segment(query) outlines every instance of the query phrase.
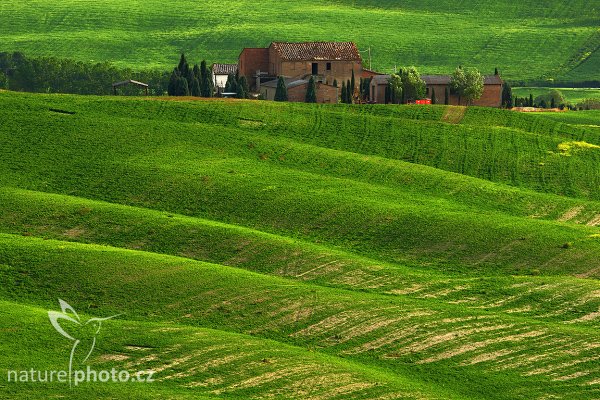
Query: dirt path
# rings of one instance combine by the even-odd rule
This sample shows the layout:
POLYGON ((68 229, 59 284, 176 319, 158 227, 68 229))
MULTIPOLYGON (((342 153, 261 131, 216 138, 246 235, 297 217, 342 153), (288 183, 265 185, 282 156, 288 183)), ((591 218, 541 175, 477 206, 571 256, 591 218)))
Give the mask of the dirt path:
POLYGON ((465 116, 466 111, 466 107, 462 106, 448 106, 442 118, 442 121, 453 124, 459 124, 465 116))

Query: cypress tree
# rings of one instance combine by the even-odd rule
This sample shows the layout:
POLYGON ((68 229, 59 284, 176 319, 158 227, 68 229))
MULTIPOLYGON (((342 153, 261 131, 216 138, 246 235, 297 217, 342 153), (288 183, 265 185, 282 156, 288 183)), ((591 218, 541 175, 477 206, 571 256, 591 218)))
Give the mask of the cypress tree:
POLYGON ((351 104, 352 104, 353 100, 353 93, 354 91, 352 86, 351 85, 351 80, 348 80, 346 85, 346 89, 347 93, 346 103, 351 104))
POLYGON ((191 95, 195 97, 201 97, 201 91, 200 84, 197 78, 195 77, 194 77, 192 82, 191 89, 191 95))
POLYGON ((170 96, 175 96, 177 95, 177 91, 178 79, 179 78, 178 74, 177 69, 174 69, 170 77, 170 78, 167 91, 170 96))
POLYGON ((347 101, 347 89, 345 84, 346 83, 342 81, 341 96, 341 101, 342 103, 346 103, 347 101))
POLYGON ((200 86, 202 94, 202 97, 212 97, 211 81, 211 77, 205 60, 202 60, 200 68, 200 86))
POLYGON ((333 84, 333 86, 337 88, 338 87, 338 83, 337 79, 334 79, 333 84))
POLYGON ((364 99, 364 82, 362 76, 359 80, 359 95, 361 100, 364 99))
POLYGON ((385 87, 385 104, 389 104, 392 100, 392 91, 391 84, 388 83, 385 87))
POLYGON ((551 99, 551 103, 550 108, 554 109, 556 106, 555 98, 553 96, 551 99))
POLYGON ((245 76, 242 76, 239 81, 238 83, 237 92, 236 90, 237 96, 235 97, 242 98, 249 98, 249 89, 246 78, 245 76))
POLYGON ((236 77, 236 75, 232 74, 228 74, 228 79, 225 86, 225 92, 230 93, 237 93, 237 89, 238 83, 236 77))
POLYGON ((199 64, 195 64, 193 68, 193 74, 196 79, 198 79, 199 83, 201 80, 201 76, 200 69, 198 65, 199 64))
POLYGON ((499 75, 499 72, 497 66, 495 69, 495 75, 499 75))
POLYGON ((445 94, 444 103, 445 105, 449 105, 449 90, 447 86, 445 89, 445 94))
POLYGON ((277 86, 274 100, 283 102, 284 101, 288 101, 287 87, 286 86, 284 78, 280 76, 278 79, 278 83, 277 86))
POLYGON ((432 88, 431 95, 431 104, 435 104, 437 103, 436 101, 435 90, 436 89, 432 88))
POLYGON ((356 85, 355 78, 354 69, 352 69, 350 91, 351 97, 353 97, 355 91, 356 85))
POLYGON ((183 77, 179 77, 177 81, 176 96, 189 96, 190 92, 189 93, 189 88, 187 80, 183 77))
POLYGON ((316 84, 313 76, 312 75, 309 81, 305 99, 306 104, 307 103, 316 103, 317 101, 316 88, 316 84))
POLYGON ((529 106, 532 107, 534 106, 534 103, 533 96, 534 95, 530 94, 529 99, 529 106))
POLYGON ((502 96, 502 105, 507 108, 512 108, 513 104, 513 102, 512 89, 508 83, 505 83, 503 87, 502 96))
POLYGON ((189 67, 184 53, 182 53, 180 59, 180 61, 177 68, 180 76, 187 77, 189 72, 189 67))

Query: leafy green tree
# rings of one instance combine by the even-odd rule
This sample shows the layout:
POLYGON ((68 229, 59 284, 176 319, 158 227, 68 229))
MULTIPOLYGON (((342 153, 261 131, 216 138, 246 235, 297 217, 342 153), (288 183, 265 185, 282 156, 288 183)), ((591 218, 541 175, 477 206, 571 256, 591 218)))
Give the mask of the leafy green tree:
POLYGON ((483 77, 477 69, 471 68, 464 69, 460 67, 455 70, 455 71, 451 78, 450 85, 452 89, 459 97, 459 105, 461 102, 461 98, 465 100, 468 105, 472 104, 473 101, 479 99, 483 93, 484 85, 483 77))
POLYGON ((415 67, 400 68, 399 75, 402 82, 402 103, 406 100, 414 100, 421 99, 425 98, 426 94, 426 83, 422 80, 418 71, 415 67))
POLYGON ((317 103, 316 84, 313 76, 312 75, 309 81, 305 99, 306 104, 307 103, 317 103))
POLYGON ((275 95, 274 100, 283 102, 284 101, 288 101, 288 97, 287 88, 284 78, 280 76, 278 79, 278 81, 275 95))
POLYGON ((534 99, 534 103, 536 104, 540 104, 543 99, 547 104, 552 104, 553 101, 555 106, 557 104, 565 103, 565 99, 563 94, 560 90, 554 89, 553 89, 544 94, 538 96, 534 99))
POLYGON ((388 80, 388 85, 390 93, 390 102, 394 104, 398 104, 402 102, 402 94, 404 89, 403 86, 403 82, 400 76, 396 74, 392 74, 388 80))

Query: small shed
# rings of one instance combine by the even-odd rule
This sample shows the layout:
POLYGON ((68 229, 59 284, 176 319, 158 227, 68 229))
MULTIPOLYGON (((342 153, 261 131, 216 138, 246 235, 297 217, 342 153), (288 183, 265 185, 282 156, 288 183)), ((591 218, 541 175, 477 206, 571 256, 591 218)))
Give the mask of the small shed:
POLYGON ((149 85, 148 84, 133 80, 128 80, 124 81, 115 83, 112 84, 113 90, 114 95, 117 95, 117 88, 129 85, 135 85, 144 89, 145 89, 145 93, 147 97, 148 95, 148 89, 149 85))
POLYGON ((238 68, 238 64, 220 64, 216 63, 212 65, 212 72, 214 87, 224 89, 229 75, 231 74, 236 75, 238 68))

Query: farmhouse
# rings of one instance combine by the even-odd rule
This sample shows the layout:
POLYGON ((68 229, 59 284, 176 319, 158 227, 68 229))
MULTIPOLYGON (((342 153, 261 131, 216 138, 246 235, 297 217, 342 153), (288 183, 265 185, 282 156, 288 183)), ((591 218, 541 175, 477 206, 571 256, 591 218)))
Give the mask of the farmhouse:
POLYGON ((236 74, 238 68, 238 64, 220 64, 216 63, 212 65, 212 75, 214 87, 217 88, 224 89, 227 82, 228 76, 231 74, 236 74))
MULTIPOLYGON (((356 45, 351 42, 306 42, 300 43, 272 42, 268 48, 246 48, 241 52, 238 63, 240 76, 245 76, 252 90, 266 94, 268 99, 275 81, 279 76, 286 77, 289 89, 302 87, 305 91, 303 95, 294 96, 294 100, 290 97, 291 101, 303 101, 307 85, 295 84, 300 81, 307 80, 313 75, 318 83, 317 94, 317 101, 322 102, 330 100, 334 102, 331 96, 334 90, 337 94, 337 88, 333 88, 334 79, 341 83, 351 79, 353 71, 357 82, 362 75, 362 59, 356 45), (261 90, 262 86, 271 81, 266 90, 261 90), (319 94, 322 90, 327 93, 319 94)), ((296 89, 297 93, 303 89, 296 89)))
MULTIPOLYGON (((452 105, 465 105, 465 102, 461 100, 460 104, 458 96, 450 91, 450 87, 451 75, 422 75, 421 78, 426 82, 426 96, 434 100, 431 95, 434 95, 436 104, 444 104, 446 91, 448 91, 448 104, 452 105)), ((484 90, 481 98, 473 102, 473 105, 487 107, 501 107, 503 82, 499 75, 492 75, 488 76, 484 76, 484 90)), ((377 75, 371 79, 370 94, 370 101, 377 103, 385 103, 385 91, 390 75, 377 75)))

